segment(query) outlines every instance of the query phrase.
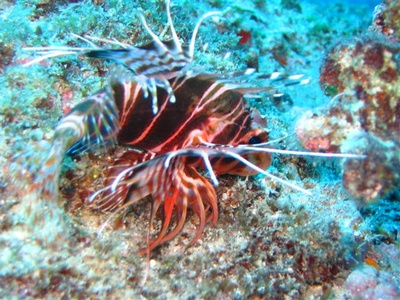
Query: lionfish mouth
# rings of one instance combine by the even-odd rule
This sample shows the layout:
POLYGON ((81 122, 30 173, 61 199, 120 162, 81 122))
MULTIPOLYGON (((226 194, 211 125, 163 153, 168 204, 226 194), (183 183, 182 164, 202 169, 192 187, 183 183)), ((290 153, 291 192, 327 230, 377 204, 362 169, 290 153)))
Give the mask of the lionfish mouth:
POLYGON ((193 31, 189 46, 182 46, 173 25, 170 13, 170 2, 166 1, 168 24, 172 37, 172 41, 163 41, 151 30, 142 14, 139 15, 144 28, 152 38, 152 43, 138 47, 92 37, 77 37, 92 46, 85 48, 51 47, 25 48, 43 55, 26 64, 30 65, 51 57, 73 54, 110 60, 127 67, 127 72, 114 74, 106 87, 85 99, 64 116, 56 127, 51 149, 42 149, 41 169, 30 188, 30 192, 40 198, 46 198, 50 201, 58 198, 58 183, 62 160, 65 155, 116 145, 127 146, 126 152, 115 160, 107 171, 104 187, 93 194, 88 202, 99 210, 112 212, 111 216, 151 194, 152 202, 150 225, 162 205, 164 212, 163 224, 156 237, 149 241, 144 253, 173 238, 181 231, 186 221, 188 210, 192 210, 199 219, 198 229, 191 243, 199 239, 206 223, 216 224, 218 217, 218 201, 214 186, 218 185, 217 175, 229 173, 242 176, 261 174, 306 194, 310 192, 292 183, 279 178, 265 171, 270 165, 272 153, 330 157, 363 158, 363 155, 316 153, 273 149, 269 147, 267 131, 255 122, 245 102, 245 94, 250 93, 266 92, 276 96, 276 87, 251 85, 251 80, 272 82, 285 80, 287 85, 296 84, 305 84, 309 81, 300 75, 285 77, 275 72, 269 75, 252 75, 250 71, 222 74, 204 74, 189 67, 194 55, 195 41, 201 23, 208 17, 222 14, 218 12, 210 12, 201 17, 193 31), (94 45, 95 40, 117 45, 121 49, 105 49, 94 45), (209 181, 198 170, 207 170, 209 181))

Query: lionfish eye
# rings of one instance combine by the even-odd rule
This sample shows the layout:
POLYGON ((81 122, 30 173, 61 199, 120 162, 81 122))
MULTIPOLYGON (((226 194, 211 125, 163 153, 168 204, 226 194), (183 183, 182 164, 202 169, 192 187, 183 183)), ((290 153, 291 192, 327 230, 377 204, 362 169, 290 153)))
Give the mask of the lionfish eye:
POLYGON ((261 143, 261 139, 257 136, 254 136, 250 138, 248 142, 248 144, 257 144, 261 143))

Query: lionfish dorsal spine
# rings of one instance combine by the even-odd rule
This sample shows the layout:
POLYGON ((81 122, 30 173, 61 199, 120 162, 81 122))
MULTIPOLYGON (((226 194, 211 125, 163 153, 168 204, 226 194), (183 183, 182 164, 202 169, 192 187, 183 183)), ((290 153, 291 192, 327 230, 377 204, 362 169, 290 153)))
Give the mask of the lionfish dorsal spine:
MULTIPOLYGON (((183 51, 182 46, 180 42, 174 26, 173 23, 171 16, 170 7, 170 0, 168 0, 166 1, 166 5, 167 15, 168 25, 170 29, 172 37, 172 39, 179 53, 183 53, 183 51)), ((190 58, 192 58, 191 56, 190 58)))
POLYGON ((201 25, 203 21, 207 18, 212 17, 210 16, 222 15, 222 12, 220 11, 213 11, 205 14, 198 20, 196 25, 194 29, 191 37, 188 52, 188 57, 189 55, 190 59, 193 59, 194 55, 195 44, 198 32, 201 25))
MULTIPOLYGON (((177 34, 172 21, 170 10, 170 0, 167 0, 166 3, 167 19, 168 25, 170 29, 172 37, 172 42, 173 48, 175 48, 179 54, 183 54, 183 50, 177 34)), ((160 39, 151 29, 147 23, 146 19, 142 13, 139 13, 139 16, 142 22, 143 27, 145 28, 148 33, 152 38, 155 44, 166 52, 170 52, 172 47, 168 47, 166 43, 160 40, 160 39)))

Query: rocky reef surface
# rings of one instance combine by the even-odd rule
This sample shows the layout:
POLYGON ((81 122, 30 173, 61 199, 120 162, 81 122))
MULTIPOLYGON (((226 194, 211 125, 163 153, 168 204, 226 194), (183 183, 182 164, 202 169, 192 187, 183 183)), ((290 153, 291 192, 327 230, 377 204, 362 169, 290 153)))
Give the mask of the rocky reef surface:
MULTIPOLYGON (((151 200, 145 199, 110 222, 109 216, 88 207, 86 203, 88 196, 101 187, 103 172, 113 152, 89 153, 65 157, 60 182, 60 199, 44 204, 26 194, 33 173, 16 172, 11 168, 16 156, 33 145, 50 141, 57 121, 77 103, 106 84, 110 65, 101 61, 66 57, 44 60, 28 67, 21 66, 34 58, 24 47, 57 46, 86 46, 72 34, 89 35, 133 45, 140 45, 150 41, 134 11, 140 8, 157 34, 168 40, 164 1, 57 1, 33 0, 29 1, 3 1, 0 5, 0 292, 1 298, 120 299, 124 298, 187 299, 351 299, 363 296, 373 299, 397 299, 400 273, 399 226, 400 215, 399 200, 399 110, 399 1, 384 1, 374 10, 360 4, 284 0, 260 1, 173 1, 172 12, 175 26, 183 42, 187 42, 198 18, 208 11, 223 10, 223 17, 212 18, 202 26, 197 43, 194 64, 208 70, 222 72, 255 68, 262 73, 305 74, 311 78, 309 85, 288 87, 280 100, 265 96, 248 100, 266 117, 271 139, 289 136, 272 145, 284 149, 367 154, 367 159, 334 159, 276 155, 268 171, 311 191, 308 195, 259 176, 249 177, 221 176, 217 190, 220 218, 214 227, 207 226, 199 242, 187 248, 198 221, 191 215, 180 236, 152 251, 149 258, 138 255, 138 250, 146 244, 151 200)), ((34 166, 37 158, 33 155, 29 163, 34 166)), ((155 231, 162 225, 154 223, 155 231)))

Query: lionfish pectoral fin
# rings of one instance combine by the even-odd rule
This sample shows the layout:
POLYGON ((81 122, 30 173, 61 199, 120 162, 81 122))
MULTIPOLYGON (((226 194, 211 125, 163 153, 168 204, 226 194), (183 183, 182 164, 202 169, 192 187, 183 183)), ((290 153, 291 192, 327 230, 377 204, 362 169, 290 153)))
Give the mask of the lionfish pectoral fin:
POLYGON ((189 206, 195 213, 199 219, 199 225, 195 235, 190 244, 194 244, 200 237, 203 231, 205 224, 210 221, 213 226, 217 222, 218 218, 218 214, 217 197, 215 190, 211 183, 205 178, 195 169, 191 167, 188 167, 188 172, 186 172, 185 185, 187 190, 186 190, 189 200, 189 206))
POLYGON ((154 193, 152 196, 153 201, 149 226, 149 230, 150 230, 152 222, 154 219, 160 205, 164 201, 164 218, 162 222, 162 227, 158 234, 157 238, 149 241, 148 242, 147 248, 142 249, 138 252, 142 254, 147 253, 159 245, 164 242, 165 236, 169 228, 173 213, 174 208, 179 195, 179 188, 175 184, 177 183, 175 182, 164 192, 166 193, 158 192, 154 193))
POLYGON ((217 196, 211 183, 199 173, 194 167, 190 166, 184 165, 185 158, 180 157, 174 159, 171 163, 176 172, 175 176, 166 177, 160 187, 152 196, 154 205, 152 215, 155 216, 159 206, 163 202, 164 216, 162 227, 156 238, 150 241, 148 247, 139 251, 144 254, 161 244, 176 237, 182 229, 187 218, 188 209, 192 209, 199 219, 199 223, 195 235, 190 244, 194 244, 200 237, 207 222, 211 222, 214 226, 218 218, 217 196), (170 230, 171 219, 175 214, 175 226, 170 230))
POLYGON ((58 178, 60 173, 62 160, 65 153, 65 144, 61 141, 53 141, 52 143, 45 141, 41 141, 26 146, 24 151, 14 156, 11 165, 11 172, 15 173, 13 177, 17 180, 16 184, 22 186, 25 194, 20 196, 31 195, 33 199, 41 200, 57 200, 58 192, 58 178))
POLYGON ((255 175, 260 173, 259 169, 263 170, 267 169, 271 163, 271 155, 267 153, 252 151, 254 152, 241 153, 237 149, 234 151, 239 152, 239 154, 233 152, 225 149, 225 153, 221 153, 221 157, 215 156, 211 161, 212 167, 216 174, 229 174, 243 176, 255 175), (257 169, 256 169, 252 166, 257 166, 257 169), (236 155, 234 158, 233 154, 236 155), (240 156, 240 160, 238 159, 240 156))
POLYGON ((169 227, 173 209, 175 208, 179 194, 180 178, 177 174, 177 170, 180 163, 179 159, 175 161, 167 168, 165 166, 166 155, 162 155, 152 159, 142 162, 139 160, 145 160, 148 153, 144 152, 141 154, 138 152, 128 151, 119 158, 115 165, 109 169, 108 176, 105 183, 109 185, 93 194, 89 199, 89 202, 93 203, 94 207, 104 211, 110 211, 114 210, 114 214, 119 212, 149 195, 153 196, 149 228, 151 228, 151 222, 155 217, 160 206, 164 202, 165 218, 159 237, 150 243, 147 248, 142 250, 141 253, 147 253, 152 249, 161 243, 163 238, 169 227))

